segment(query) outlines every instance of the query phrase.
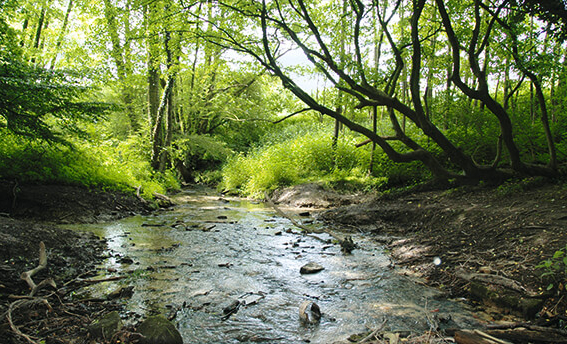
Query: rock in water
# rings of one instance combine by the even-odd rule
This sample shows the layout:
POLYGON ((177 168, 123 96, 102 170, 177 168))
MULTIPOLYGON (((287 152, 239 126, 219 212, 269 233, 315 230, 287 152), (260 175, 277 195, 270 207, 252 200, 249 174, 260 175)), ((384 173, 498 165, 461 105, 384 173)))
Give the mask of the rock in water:
POLYGON ((324 270, 324 267, 314 262, 310 262, 300 268, 300 273, 303 274, 313 274, 318 272, 324 270))
POLYGON ((315 302, 309 301, 304 301, 300 306, 299 310, 299 314, 300 320, 304 323, 314 324, 319 322, 321 317, 321 312, 319 306, 315 302))
POLYGON ((354 243, 351 236, 347 236, 344 240, 340 241, 341 251, 346 254, 350 254, 354 249, 358 248, 358 245, 354 243))
POLYGON ((124 326, 117 311, 113 311, 100 318, 95 320, 88 326, 88 330, 91 335, 96 338, 106 339, 108 340, 117 332, 124 326))
POLYGON ((146 344, 183 344, 182 338, 179 332, 171 322, 163 315, 159 315, 155 316, 150 316, 138 327, 137 331, 144 336, 139 343, 146 344))

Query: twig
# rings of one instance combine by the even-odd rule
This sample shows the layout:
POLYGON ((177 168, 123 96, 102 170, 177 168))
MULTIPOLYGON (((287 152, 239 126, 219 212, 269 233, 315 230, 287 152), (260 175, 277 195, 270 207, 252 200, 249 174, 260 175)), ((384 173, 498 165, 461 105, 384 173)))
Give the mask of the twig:
POLYGON ((46 305, 51 312, 52 308, 47 300, 42 298, 35 298, 30 300, 24 299, 18 300, 11 303, 6 313, 5 314, 11 329, 14 333, 21 337, 25 339, 32 344, 37 344, 37 342, 33 340, 31 336, 27 335, 20 331, 14 323, 12 319, 12 314, 15 309, 25 306, 31 307, 38 303, 42 303, 46 305))
POLYGON ((35 274, 44 269, 47 265, 47 258, 45 245, 42 240, 39 245, 40 246, 39 255, 39 265, 33 269, 22 273, 20 277, 22 280, 26 281, 31 290, 30 296, 34 296, 38 289, 42 286, 48 284, 52 285, 54 284, 53 280, 49 281, 43 281, 38 285, 36 285, 32 278, 35 274))
POLYGON ((266 192, 265 195, 266 202, 281 216, 288 219, 292 224, 308 233, 312 233, 315 232, 311 229, 299 223, 292 218, 277 207, 266 192))
POLYGON ((493 284, 499 285, 506 288, 519 292, 524 293, 529 296, 536 296, 537 293, 528 290, 524 287, 518 282, 514 280, 502 276, 480 273, 469 273, 459 268, 456 272, 456 276, 460 278, 464 279, 468 281, 476 281, 493 284))
POLYGON ((382 331, 387 321, 387 319, 384 319, 382 323, 379 327, 374 330, 368 335, 359 341, 358 340, 357 344, 361 343, 365 343, 373 339, 375 339, 374 338, 378 332, 382 331))

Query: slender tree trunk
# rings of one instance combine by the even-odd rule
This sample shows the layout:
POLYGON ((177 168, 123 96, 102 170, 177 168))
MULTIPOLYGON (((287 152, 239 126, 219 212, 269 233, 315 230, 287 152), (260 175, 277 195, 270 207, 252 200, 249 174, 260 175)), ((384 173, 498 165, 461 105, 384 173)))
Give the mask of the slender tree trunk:
POLYGON ((173 54, 171 44, 171 33, 166 30, 165 35, 164 43, 166 55, 166 60, 170 81, 168 80, 171 84, 171 89, 165 98, 166 102, 166 111, 164 127, 164 138, 163 147, 161 147, 159 166, 159 171, 164 171, 170 163, 171 158, 169 152, 172 140, 172 126, 174 106, 174 102, 173 91, 175 83, 175 74, 173 71, 173 54))
POLYGON ((156 116, 155 124, 152 131, 153 142, 152 147, 151 165, 154 170, 159 171, 162 165, 161 164, 165 138, 164 137, 165 114, 167 106, 168 99, 173 87, 173 77, 169 76, 166 83, 158 108, 156 116))
MULTIPOLYGON (((154 145, 161 146, 162 142, 160 127, 156 122, 158 118, 160 84, 159 63, 158 57, 159 35, 157 31, 156 24, 153 22, 156 10, 156 6, 155 2, 151 2, 144 6, 146 38, 147 57, 146 61, 147 65, 147 100, 148 104, 147 113, 147 119, 150 129, 150 140, 154 145)), ((153 168, 158 169, 159 165, 153 168)))
POLYGON ((69 19, 70 14, 72 10, 73 4, 73 0, 69 0, 66 11, 64 19, 56 44, 54 53, 49 65, 49 69, 54 69, 56 61, 58 55, 65 35, 67 30, 69 19))
MULTIPOLYGON (((125 43, 124 47, 121 43, 119 35, 119 29, 116 14, 117 10, 109 0, 104 0, 104 11, 107 27, 111 42, 111 55, 116 65, 117 71, 117 77, 120 85, 122 100, 126 110, 126 114, 129 120, 131 130, 134 132, 138 132, 140 128, 140 125, 137 117, 133 109, 131 89, 130 88, 127 79, 130 73, 130 69, 128 65, 130 56, 125 53, 129 52, 126 48, 129 43, 125 43)), ((127 42, 130 37, 126 37, 127 42)))
POLYGON ((25 46, 26 42, 27 29, 29 25, 29 14, 26 10, 25 13, 25 18, 22 25, 22 31, 20 43, 20 46, 23 47, 25 46))
POLYGON ((34 47, 33 55, 30 61, 33 64, 35 64, 37 56, 39 53, 40 44, 42 35, 42 30, 44 29, 46 21, 47 10, 50 4, 50 0, 44 2, 40 12, 36 29, 33 41, 33 49, 34 47))

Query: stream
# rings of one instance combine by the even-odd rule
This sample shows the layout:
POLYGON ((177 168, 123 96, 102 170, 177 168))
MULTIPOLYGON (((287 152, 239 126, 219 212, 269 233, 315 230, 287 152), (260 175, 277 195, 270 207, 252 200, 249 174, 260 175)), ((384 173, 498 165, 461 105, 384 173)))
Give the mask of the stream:
MULTIPOLYGON (((222 198, 211 189, 183 190, 173 197, 178 206, 149 216, 136 216, 105 224, 69 225, 72 229, 91 231, 107 240, 110 257, 103 263, 100 278, 126 274, 126 280, 98 283, 80 291, 77 296, 104 296, 121 286, 134 286, 134 295, 126 301, 127 318, 132 321, 157 313, 176 314, 174 321, 186 343, 247 343, 256 342, 279 343, 330 343, 346 339, 349 335, 377 328, 386 320, 386 328, 393 330, 424 331, 434 326, 470 328, 479 326, 472 313, 463 303, 446 300, 438 290, 426 287, 401 274, 394 268, 383 246, 372 240, 371 236, 352 235, 359 247, 346 256, 328 234, 317 234, 317 238, 303 235, 285 218, 279 217, 267 205, 236 198, 222 198), (304 324, 299 321, 299 305, 305 301, 315 302, 321 308, 322 316, 319 324, 304 324), (315 262, 324 267, 323 271, 313 274, 300 274, 300 268, 308 262, 315 262), (242 301, 237 313, 223 319, 223 309, 236 300, 242 301)), ((305 221, 310 217, 301 217, 296 211, 294 218, 305 221)))

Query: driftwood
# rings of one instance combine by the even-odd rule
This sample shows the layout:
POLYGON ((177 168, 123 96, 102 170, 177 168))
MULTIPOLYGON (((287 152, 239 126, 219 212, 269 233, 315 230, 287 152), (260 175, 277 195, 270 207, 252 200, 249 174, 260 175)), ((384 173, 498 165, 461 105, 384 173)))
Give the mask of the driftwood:
POLYGON ((375 339, 377 334, 381 331, 382 331, 387 321, 387 319, 384 319, 384 320, 380 326, 374 330, 368 335, 359 341, 355 343, 357 343, 357 344, 361 343, 365 343, 371 341, 375 339))
POLYGON ((456 276, 460 278, 464 279, 468 281, 475 281, 497 285, 499 285, 508 289, 522 293, 528 296, 537 296, 537 294, 528 290, 524 287, 518 282, 512 279, 497 275, 482 273, 469 273, 461 269, 456 271, 456 276))
POLYGON ((503 330, 490 330, 484 331, 493 336, 506 339, 511 341, 514 343, 567 343, 567 337, 556 333, 553 331, 537 331, 524 328, 515 328, 517 329, 503 330))
POLYGON ((320 233, 312 230, 312 229, 301 224, 296 221, 284 212, 278 207, 275 204, 271 199, 267 193, 265 193, 265 199, 268 204, 275 210, 277 214, 287 219, 295 226, 303 230, 307 233, 311 234, 312 233, 320 233))
POLYGON ((40 242, 39 257, 39 262, 38 266, 31 270, 22 273, 19 277, 27 283, 31 290, 29 296, 33 297, 41 287, 48 285, 56 288, 55 282, 50 278, 43 281, 36 285, 32 278, 36 274, 40 271, 46 268, 47 264, 47 258, 45 244, 42 242, 40 242))
POLYGON ((34 268, 21 274, 19 277, 27 283, 31 290, 30 294, 24 298, 20 297, 15 297, 18 299, 10 304, 7 311, 2 317, 7 319, 10 329, 17 335, 23 338, 28 342, 33 344, 37 343, 32 337, 21 332, 12 320, 12 313, 19 308, 29 308, 39 304, 44 304, 51 312, 52 308, 47 299, 34 297, 34 296, 40 288, 46 285, 52 286, 56 288, 54 281, 50 278, 44 280, 38 284, 33 281, 32 277, 40 271, 46 268, 47 264, 47 257, 45 244, 40 241, 39 250, 39 264, 34 268))
POLYGON ((155 198, 164 202, 167 203, 167 207, 168 206, 174 205, 174 202, 168 196, 155 192, 154 191, 153 195, 155 198))
POLYGON ((460 330, 455 332, 454 338, 457 344, 463 344, 513 344, 512 343, 492 336, 482 331, 478 330, 460 330))
POLYGON ((141 202, 145 204, 146 203, 148 202, 142 197, 141 196, 141 190, 142 186, 141 185, 135 188, 136 190, 136 196, 141 202))
POLYGON ((453 335, 455 340, 458 344, 497 344, 520 343, 567 343, 567 331, 554 328, 542 327, 524 323, 489 325, 483 330, 456 330, 453 335))
POLYGON ((487 330, 484 332, 496 337, 510 340, 514 342, 518 342, 525 343, 529 342, 546 343, 567 343, 567 331, 562 330, 555 328, 542 327, 528 324, 516 324, 520 326, 511 325, 510 328, 503 328, 506 327, 497 325, 493 326, 489 325, 487 330))

